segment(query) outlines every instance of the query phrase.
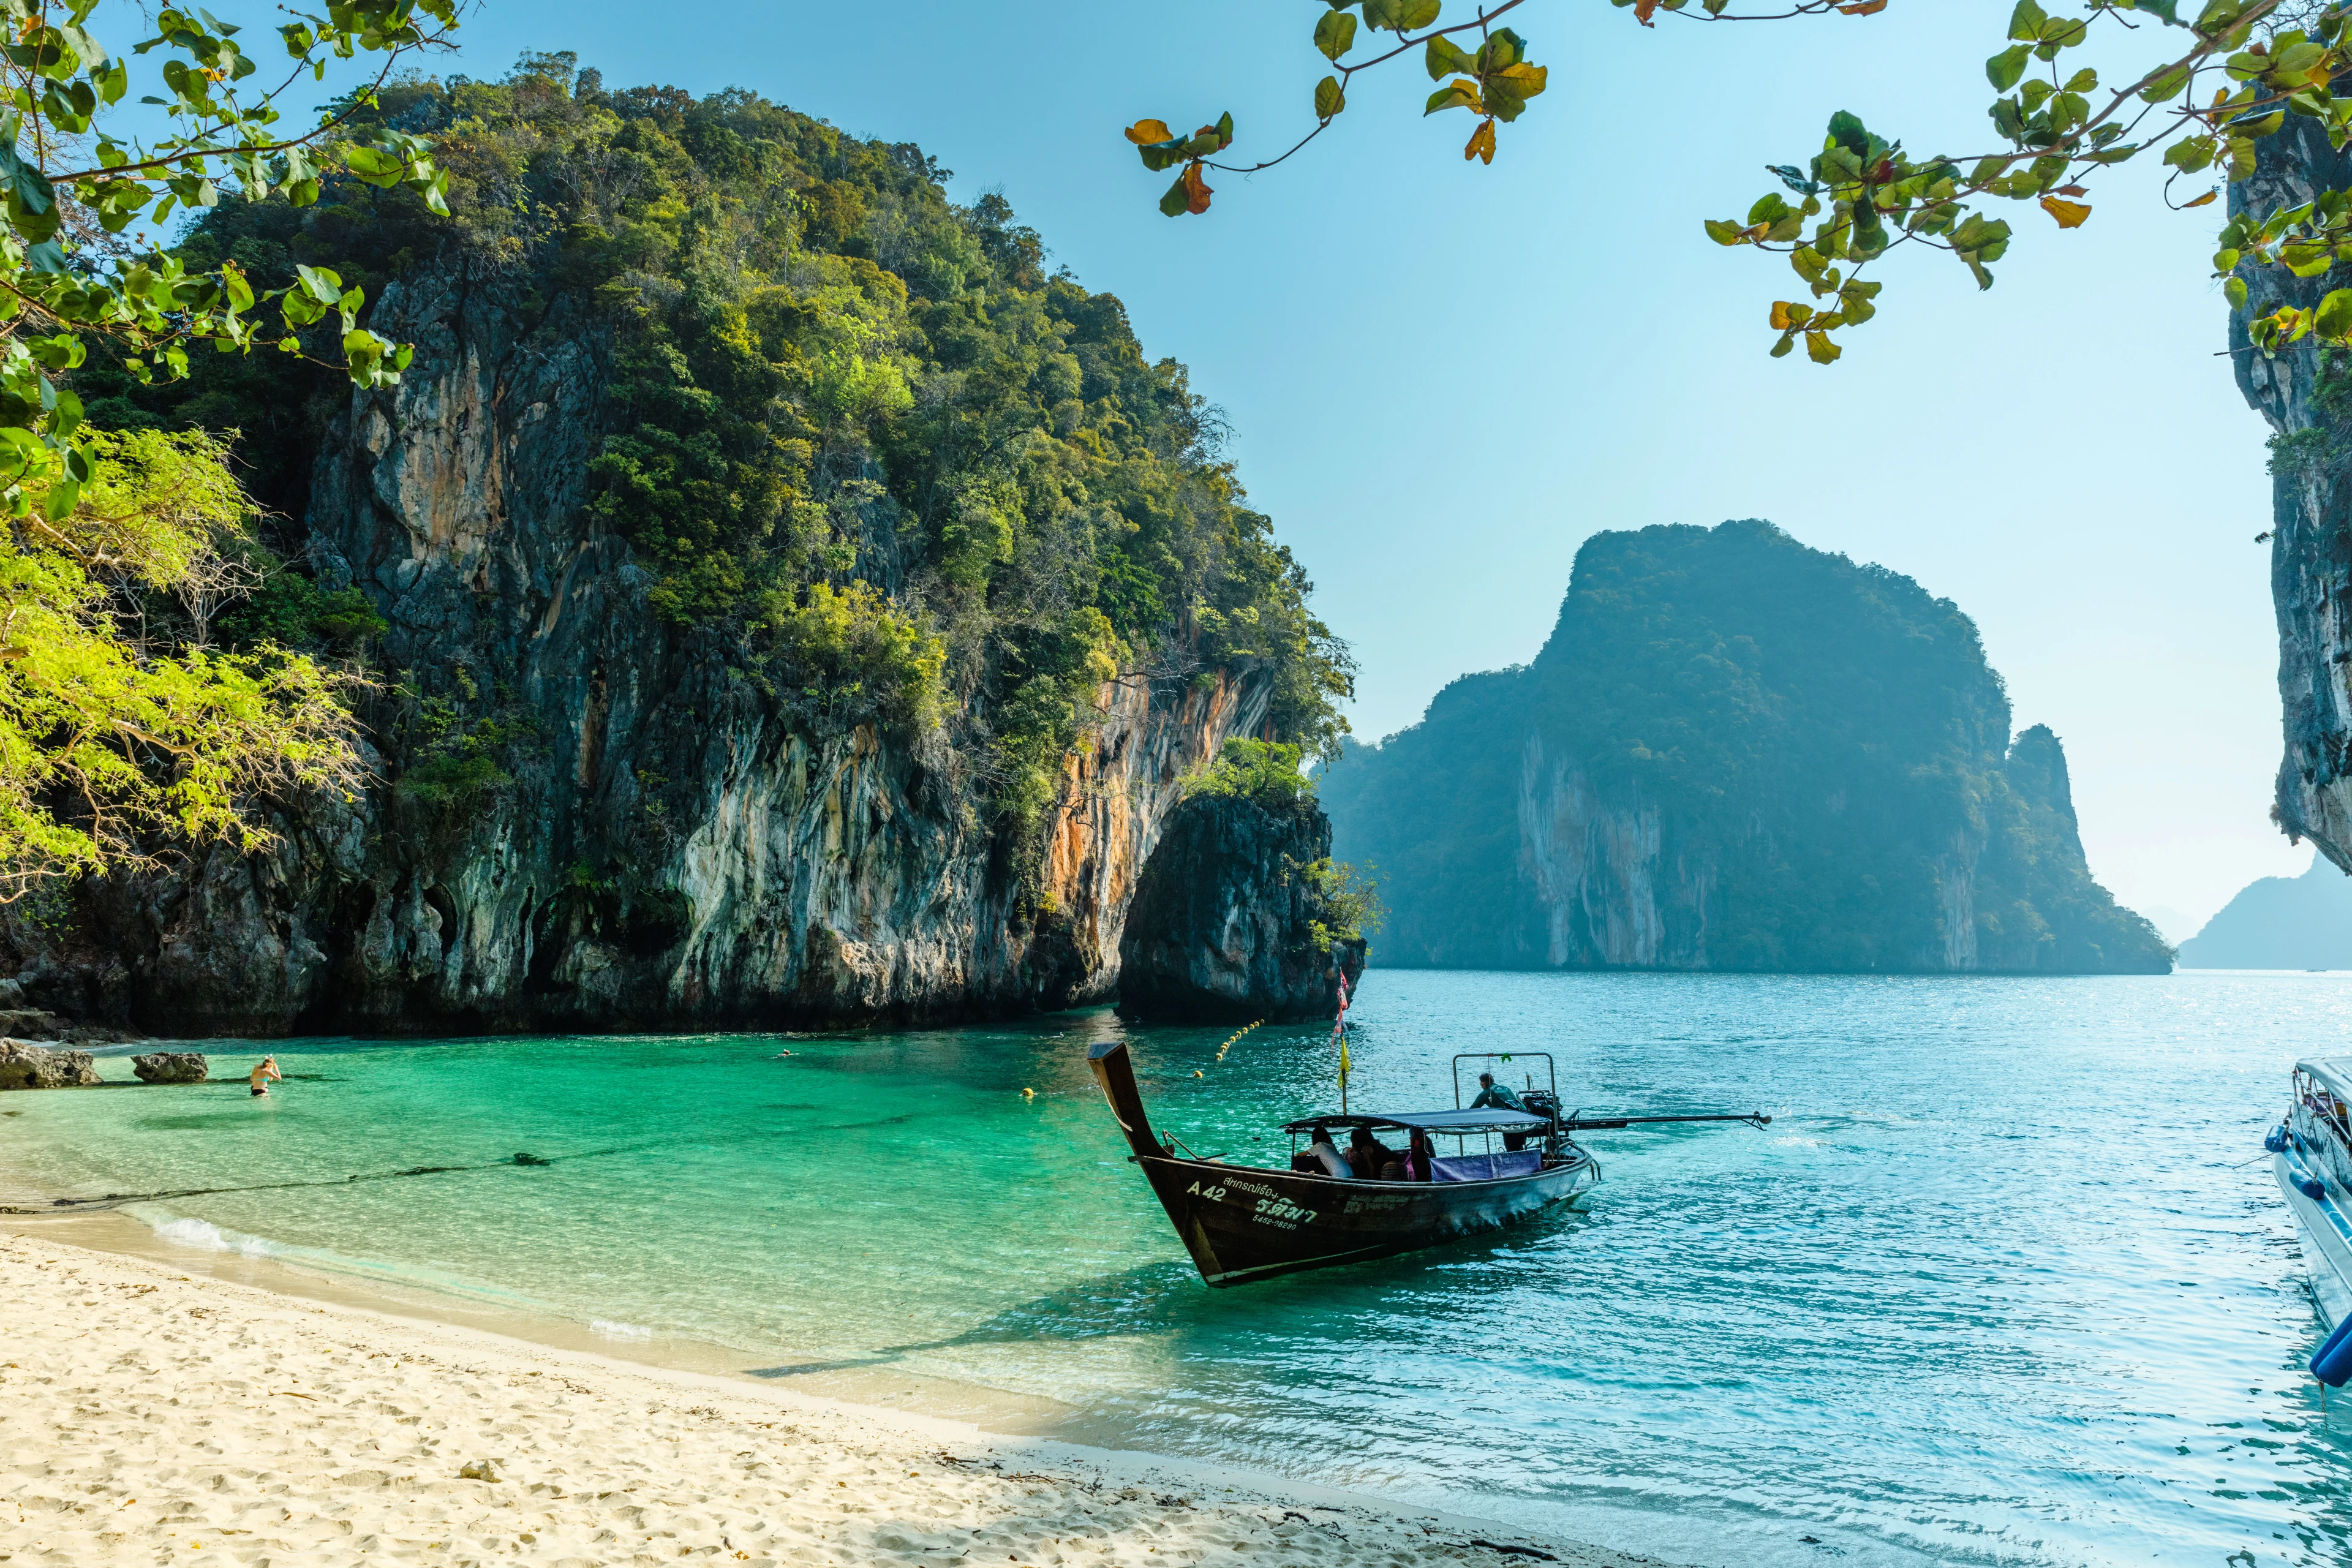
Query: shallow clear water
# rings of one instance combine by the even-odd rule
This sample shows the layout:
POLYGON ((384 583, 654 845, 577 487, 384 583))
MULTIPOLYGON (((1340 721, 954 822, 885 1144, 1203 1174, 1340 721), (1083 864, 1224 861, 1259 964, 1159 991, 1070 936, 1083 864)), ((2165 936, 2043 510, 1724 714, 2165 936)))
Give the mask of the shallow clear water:
MULTIPOLYGON (((2259 1155, 2294 1057, 2352 1051, 2352 977, 2221 974, 2045 981, 1378 973, 1358 1008, 1357 1104, 1446 1104, 1452 1052, 1517 1047, 1557 1053, 1564 1098, 1591 1109, 1769 1109, 1774 1125, 1593 1134, 1607 1179, 1575 1206, 1487 1243, 1213 1293, 1202 1288, 1121 1146, 1082 1061, 1108 1014, 1066 1015, 1033 1025, 820 1039, 750 1037, 278 1045, 291 1082, 258 1102, 241 1085, 5 1098, 0 1168, 50 1191, 91 1194, 321 1183, 182 1197, 134 1210, 189 1246, 226 1244, 595 1322, 613 1336, 671 1335, 740 1347, 747 1369, 822 1361, 945 1376, 1066 1402, 1071 1436, 1258 1466, 1701 1563, 2341 1563, 2352 1558, 2352 1409, 2327 1422, 2301 1364, 2318 1337, 2290 1223, 2259 1155)), ((1156 1120, 1203 1152, 1247 1154, 1269 1124, 1328 1103, 1325 1031, 1264 1027, 1214 1062, 1226 1031, 1138 1029, 1131 1036, 1156 1120)))

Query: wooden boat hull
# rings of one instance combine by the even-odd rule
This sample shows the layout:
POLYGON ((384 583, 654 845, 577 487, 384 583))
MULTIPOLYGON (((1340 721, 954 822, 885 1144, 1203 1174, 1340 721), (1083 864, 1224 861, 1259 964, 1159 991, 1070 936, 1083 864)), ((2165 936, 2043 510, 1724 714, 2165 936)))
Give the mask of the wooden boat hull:
POLYGON ((1598 1163, 1571 1144, 1572 1157, 1535 1173, 1488 1181, 1429 1184, 1346 1180, 1175 1156, 1154 1141, 1123 1042, 1094 1047, 1089 1062, 1145 1175, 1207 1285, 1222 1288, 1285 1274, 1391 1256, 1501 1227, 1571 1197, 1598 1181, 1598 1163))
POLYGON ((1135 1156, 1207 1284, 1220 1288, 1284 1274, 1391 1256, 1503 1226, 1570 1197, 1597 1181, 1597 1167, 1589 1157, 1531 1175, 1477 1183, 1418 1184, 1343 1180, 1161 1155, 1135 1156))

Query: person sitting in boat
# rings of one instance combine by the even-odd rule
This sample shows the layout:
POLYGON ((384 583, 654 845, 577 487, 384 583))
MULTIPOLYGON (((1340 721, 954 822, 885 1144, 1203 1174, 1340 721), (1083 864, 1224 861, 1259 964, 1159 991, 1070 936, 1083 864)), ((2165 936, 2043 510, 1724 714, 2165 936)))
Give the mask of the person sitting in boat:
MULTIPOLYGON (((1472 1103, 1472 1109, 1489 1108, 1525 1111, 1527 1108, 1515 1091, 1507 1085, 1497 1084, 1491 1073, 1482 1072, 1479 1076, 1481 1091, 1472 1103)), ((1506 1132, 1504 1140, 1507 1151, 1523 1150, 1527 1141, 1524 1133, 1506 1132)))
POLYGON ((1435 1156, 1433 1145, 1428 1134, 1420 1129, 1415 1129, 1411 1133, 1405 1164, 1404 1180, 1425 1184, 1434 1181, 1433 1160, 1435 1156))
POLYGON ((1347 1158, 1358 1180, 1403 1180, 1403 1168, 1398 1152, 1381 1144, 1368 1127, 1360 1126, 1354 1129, 1347 1158))
POLYGON ((1322 1173, 1344 1179, 1350 1179, 1354 1173, 1349 1164, 1331 1142, 1328 1129, 1318 1127, 1302 1161, 1312 1162, 1308 1168, 1310 1173, 1318 1169, 1322 1173))

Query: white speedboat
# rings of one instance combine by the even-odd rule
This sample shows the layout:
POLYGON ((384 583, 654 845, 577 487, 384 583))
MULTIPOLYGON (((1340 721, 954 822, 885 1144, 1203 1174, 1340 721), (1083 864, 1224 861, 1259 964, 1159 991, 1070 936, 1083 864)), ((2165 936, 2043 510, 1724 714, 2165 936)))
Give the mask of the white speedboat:
POLYGON ((2284 1123, 2270 1131, 2264 1144, 2273 1153, 2274 1173, 2302 1235, 2313 1291, 2321 1313, 2331 1327, 2342 1325, 2352 1313, 2352 1058, 2298 1061, 2292 1075, 2292 1098, 2284 1123))

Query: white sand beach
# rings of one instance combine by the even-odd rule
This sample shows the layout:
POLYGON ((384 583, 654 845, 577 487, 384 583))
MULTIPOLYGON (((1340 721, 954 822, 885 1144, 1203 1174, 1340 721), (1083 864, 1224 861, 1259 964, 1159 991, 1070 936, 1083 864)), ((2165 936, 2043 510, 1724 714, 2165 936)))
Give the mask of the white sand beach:
POLYGON ((1055 1444, 987 1437, 971 1426, 550 1348, 473 1330, 268 1292, 142 1258, 87 1250, 20 1226, 0 1234, 0 1563, 315 1565, 367 1561, 596 1565, 679 1562, 943 1568, 949 1564, 1263 1564, 1269 1568, 1521 1567, 1549 1559, 1578 1568, 1662 1568, 1652 1560, 1529 1538, 1497 1526, 1260 1482, 1055 1444))

